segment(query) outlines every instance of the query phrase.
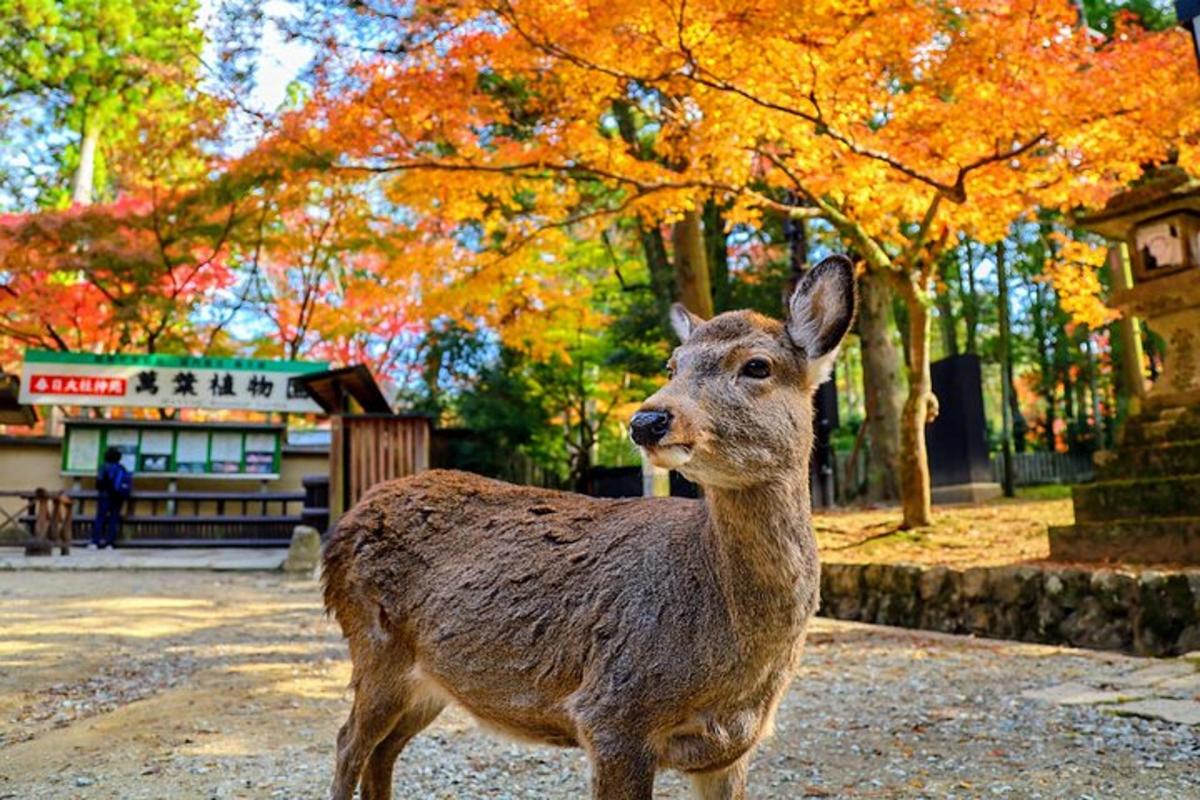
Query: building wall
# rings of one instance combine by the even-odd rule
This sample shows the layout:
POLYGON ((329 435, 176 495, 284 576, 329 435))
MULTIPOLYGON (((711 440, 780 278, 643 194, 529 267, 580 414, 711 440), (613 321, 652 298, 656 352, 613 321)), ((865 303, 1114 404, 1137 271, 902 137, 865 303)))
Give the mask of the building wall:
MULTIPOLYGON (((71 489, 75 479, 60 475, 62 439, 55 437, 24 437, 0 436, 0 493, 12 491, 26 491, 42 487, 49 489, 71 489)), ((328 475, 329 452, 325 447, 284 447, 282 452, 281 478, 265 482, 268 491, 302 491, 302 478, 308 475, 328 475)), ((178 478, 177 485, 178 490, 207 491, 256 492, 260 489, 260 481, 178 478)), ((135 475, 134 489, 166 490, 168 481, 164 478, 155 478, 135 475)), ((19 499, 0 496, 0 509, 11 512, 23 505, 19 499)), ((93 479, 83 478, 80 485, 87 490, 93 488, 93 479)))

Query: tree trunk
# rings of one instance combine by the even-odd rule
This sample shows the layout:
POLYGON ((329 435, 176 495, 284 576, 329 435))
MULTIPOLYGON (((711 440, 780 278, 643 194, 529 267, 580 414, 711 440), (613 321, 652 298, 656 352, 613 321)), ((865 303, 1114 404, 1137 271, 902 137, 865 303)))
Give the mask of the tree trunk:
POLYGON ((1091 409, 1093 432, 1093 438, 1096 450, 1103 449, 1107 428, 1107 421, 1102 415, 1098 376, 1099 370, 1099 360, 1092 342, 1090 331, 1084 342, 1084 347, 1088 362, 1089 396, 1091 403, 1091 409))
POLYGON ((954 313, 950 287, 948 281, 950 276, 946 275, 947 282, 939 283, 936 295, 936 304, 938 311, 939 328, 942 336, 943 350, 946 356, 959 356, 959 346, 957 332, 957 322, 954 313))
POLYGON ((705 203, 703 215, 703 227, 706 252, 711 277, 713 301, 715 313, 721 313, 731 309, 731 283, 728 265, 728 255, 723 210, 714 200, 710 199, 705 203))
POLYGON ((1010 314, 1004 241, 996 243, 996 262, 998 290, 999 355, 1001 364, 1002 402, 1002 448, 1003 470, 1003 490, 1006 497, 1015 497, 1015 484, 1014 467, 1012 459, 1012 435, 1015 405, 1012 378, 1010 314))
POLYGON ((908 319, 908 373, 909 389, 901 421, 901 498, 903 514, 902 528, 908 529, 932 525, 931 484, 924 428, 932 416, 936 416, 936 400, 932 393, 929 346, 931 329, 930 311, 922 288, 914 283, 905 284, 902 292, 908 319))
POLYGON ((643 228, 640 236, 663 337, 671 341, 672 335, 669 317, 669 309, 677 294, 673 273, 661 227, 656 225, 649 228, 643 228))
POLYGON ((974 252, 969 240, 967 246, 967 258, 965 264, 960 266, 960 270, 964 273, 967 280, 963 298, 963 313, 966 332, 965 352, 969 354, 978 354, 978 328, 979 321, 978 304, 978 296, 976 290, 974 252))
POLYGON ((673 226, 672 235, 676 276, 678 284, 680 301, 686 308, 704 319, 712 318, 714 311, 711 283, 701 214, 698 209, 691 209, 673 226))
POLYGON ((100 127, 95 124, 88 125, 85 120, 81 137, 79 156, 79 162, 72 179, 72 203, 79 205, 90 205, 93 200, 93 191, 96 153, 100 134, 100 127))
POLYGON ((861 345, 864 402, 869 440, 868 461, 868 498, 874 501, 893 500, 900 498, 898 475, 900 468, 900 422, 903 400, 900 372, 900 355, 892 336, 894 321, 892 310, 892 295, 885 276, 869 271, 860 280, 860 303, 858 317, 858 328, 861 345))
POLYGON ((1045 440, 1047 449, 1051 452, 1056 451, 1056 437, 1054 429, 1056 418, 1056 381, 1047 339, 1048 332, 1046 323, 1045 292, 1043 284, 1037 282, 1033 288, 1035 298, 1032 310, 1035 339, 1037 343, 1039 368, 1041 373, 1040 387, 1046 406, 1045 440))

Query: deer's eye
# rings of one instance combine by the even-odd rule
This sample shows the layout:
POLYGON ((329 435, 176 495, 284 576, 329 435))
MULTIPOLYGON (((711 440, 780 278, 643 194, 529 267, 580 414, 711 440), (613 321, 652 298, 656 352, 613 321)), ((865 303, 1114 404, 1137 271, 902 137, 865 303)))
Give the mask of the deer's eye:
POLYGON ((755 379, 764 379, 770 376, 770 364, 766 359, 758 358, 753 358, 746 362, 741 369, 741 375, 747 377, 755 379))

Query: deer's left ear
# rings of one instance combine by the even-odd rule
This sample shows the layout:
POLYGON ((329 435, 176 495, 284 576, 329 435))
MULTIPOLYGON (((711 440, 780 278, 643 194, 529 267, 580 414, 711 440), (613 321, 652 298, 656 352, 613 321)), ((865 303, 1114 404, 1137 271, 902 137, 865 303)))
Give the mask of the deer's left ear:
POLYGON ((830 375, 838 348, 852 323, 856 304, 855 281, 853 265, 849 258, 835 254, 823 260, 804 274, 790 298, 786 326, 787 333, 794 344, 804 352, 807 363, 806 368, 811 385, 816 386, 824 382, 830 375))

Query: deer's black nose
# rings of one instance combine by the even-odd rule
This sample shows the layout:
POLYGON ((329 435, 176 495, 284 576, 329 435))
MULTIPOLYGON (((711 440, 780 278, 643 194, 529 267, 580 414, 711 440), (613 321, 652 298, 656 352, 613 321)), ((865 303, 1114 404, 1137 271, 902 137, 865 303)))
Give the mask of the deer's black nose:
POLYGON ((634 442, 640 446, 647 446, 654 445, 664 437, 669 430, 672 418, 670 412, 660 411, 639 411, 631 419, 631 436, 634 442))

